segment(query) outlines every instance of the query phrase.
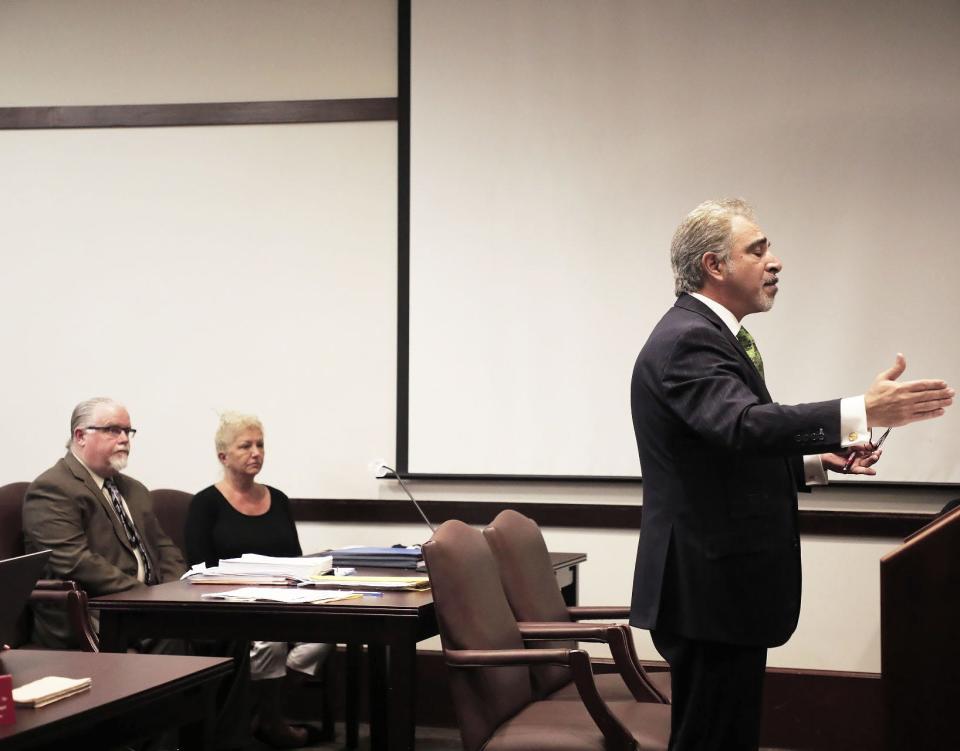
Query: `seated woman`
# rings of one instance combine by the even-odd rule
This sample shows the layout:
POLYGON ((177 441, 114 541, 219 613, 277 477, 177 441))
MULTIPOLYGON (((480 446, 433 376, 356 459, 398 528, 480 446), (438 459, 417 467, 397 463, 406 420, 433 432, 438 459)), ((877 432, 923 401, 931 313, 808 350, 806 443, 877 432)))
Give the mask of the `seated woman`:
MULTIPOLYGON (((264 442, 262 425, 256 417, 234 413, 223 414, 215 439, 217 456, 224 469, 223 480, 199 492, 191 500, 185 528, 186 557, 191 565, 202 562, 209 566, 217 565, 220 559, 233 558, 248 553, 287 557, 301 556, 302 552, 287 496, 277 489, 257 483, 255 479, 264 463, 264 442)), ((325 737, 332 738, 332 726, 321 733, 310 725, 291 725, 283 716, 284 678, 288 676, 295 682, 314 676, 333 645, 319 644, 254 641, 251 646, 250 659, 251 676, 259 707, 254 730, 260 739, 277 748, 296 748, 313 744, 325 737)))

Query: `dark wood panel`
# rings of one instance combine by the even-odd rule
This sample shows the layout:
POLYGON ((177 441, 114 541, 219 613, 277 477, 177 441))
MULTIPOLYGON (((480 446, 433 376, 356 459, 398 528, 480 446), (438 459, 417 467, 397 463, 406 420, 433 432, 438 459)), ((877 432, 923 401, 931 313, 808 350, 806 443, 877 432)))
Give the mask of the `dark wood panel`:
POLYGON ((935 517, 934 513, 849 512, 848 512, 800 510, 800 530, 802 534, 817 535, 886 538, 904 538, 925 525, 935 517))
MULTIPOLYGON (((501 511, 508 508, 518 509, 542 526, 571 527, 586 529, 641 529, 642 507, 638 505, 492 502, 488 501, 438 501, 420 500, 420 506, 435 525, 452 518, 471 524, 487 524, 501 511)), ((934 518, 934 514, 911 513, 821 511, 808 511, 800 510, 800 533, 809 535, 842 536, 876 538, 904 538, 934 518)), ((411 503, 401 500, 336 499, 292 499, 293 513, 297 521, 318 521, 360 523, 420 523, 421 519, 411 503)))
MULTIPOLYGON (((424 472, 405 472, 401 470, 400 475, 406 480, 424 481, 461 482, 547 483, 571 484, 582 483, 605 485, 614 484, 629 484, 641 486, 643 481, 641 476, 593 475, 560 475, 452 473, 424 472)), ((868 481, 835 479, 831 477, 830 486, 856 491, 875 492, 879 487, 886 490, 899 489, 960 490, 960 483, 938 483, 919 481, 892 481, 876 480, 868 481)))
POLYGON ((960 566, 957 562, 957 551, 960 547, 960 510, 955 510, 881 559, 880 576, 881 657, 888 736, 888 750, 893 751, 912 751, 916 749, 960 749, 960 726, 953 715, 958 693, 958 671, 960 667, 960 641, 956 638, 960 627, 960 602, 957 597, 960 586, 960 566))
POLYGON ((775 748, 812 749, 819 751, 883 751, 884 745, 882 681, 879 674, 778 668, 768 668, 766 673, 761 734, 762 745, 775 748))
POLYGON ((386 121, 397 120, 397 98, 363 98, 357 99, 308 100, 119 105, 24 107, 0 108, 0 129, 104 128, 233 125, 367 121, 386 121))

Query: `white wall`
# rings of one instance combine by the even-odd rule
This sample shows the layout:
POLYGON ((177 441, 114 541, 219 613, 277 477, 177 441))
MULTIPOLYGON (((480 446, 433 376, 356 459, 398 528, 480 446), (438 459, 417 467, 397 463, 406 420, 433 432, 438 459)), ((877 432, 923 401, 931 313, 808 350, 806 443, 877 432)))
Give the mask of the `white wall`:
MULTIPOLYGON (((926 0, 922 3, 730 0, 724 3, 518 0, 504 4, 415 0, 413 9, 411 141, 410 471, 426 473, 634 476, 639 474, 627 401, 632 364, 652 328, 674 301, 668 251, 673 230, 688 211, 707 198, 742 196, 751 201, 783 267, 775 309, 745 320, 763 354, 767 383, 776 399, 789 404, 861 394, 901 350, 909 363, 904 377, 960 381, 958 352, 928 331, 960 329, 952 207, 960 190, 960 86, 960 6, 953 0, 926 0)), ((892 433, 880 471, 884 481, 960 482, 960 412, 892 433)))
POLYGON ((390 0, 282 0, 137 0, 4 0, 0 10, 0 106, 94 105, 376 97, 396 96, 396 4, 390 0))
MULTIPOLYGON (((231 409, 257 413, 264 419, 272 456, 263 477, 296 496, 368 497, 378 488, 367 464, 395 453, 397 125, 393 121, 253 126, 0 131, 0 204, 6 209, 0 239, 5 256, 0 288, 5 324, 0 327, 0 348, 17 364, 5 374, 4 413, 21 429, 0 460, 0 483, 36 476, 62 453, 72 407, 83 398, 107 394, 127 403, 137 429, 132 467, 147 484, 197 490, 220 476, 212 444, 218 412, 231 409)), ((0 106, 145 103, 396 96, 396 8, 393 2, 125 2, 102 0, 62 1, 0 3, 0 106)))
MULTIPOLYGON (((311 340, 300 319, 266 332, 257 327, 257 337, 298 358, 308 352, 310 372, 291 372, 290 366, 257 369, 258 379, 232 388, 230 404, 200 404, 187 361, 178 363, 174 388, 156 373, 163 361, 121 316, 149 302, 158 306, 150 329, 158 341, 190 336, 196 356, 220 353, 220 362, 232 363, 228 353, 218 351, 222 326, 242 326, 250 296, 254 312, 259 300, 247 277, 240 321, 222 304, 202 321, 196 318, 196 288, 132 291, 129 281, 150 276, 132 244, 117 265, 108 289, 81 280, 58 279, 58 296, 71 295, 77 312, 51 317, 47 311, 12 305, 25 286, 50 299, 50 272, 58 266, 83 267, 77 248, 95 249, 111 230, 107 221, 92 235, 80 228, 66 242, 35 247, 49 232, 50 215, 35 216, 30 251, 23 238, 13 243, 5 220, 0 229, 5 269, 0 278, 0 346, 6 357, 5 384, 0 401, 9 426, 0 462, 0 483, 30 478, 61 455, 70 407, 80 399, 105 390, 127 400, 135 422, 144 430, 131 458, 131 472, 151 484, 194 489, 216 478, 210 445, 214 422, 210 407, 247 407, 265 412, 270 452, 264 479, 300 496, 404 499, 392 483, 370 479, 368 460, 394 457, 395 317, 394 267, 371 268, 368 255, 348 253, 351 222, 359 222, 376 246, 395 236, 395 217, 384 212, 382 192, 368 202, 353 200, 345 217, 324 215, 324 229, 342 236, 334 245, 322 243, 296 261, 304 276, 333 277, 346 306, 366 289, 361 321, 333 319, 336 330, 311 340), (85 374, 88 362, 75 363, 77 342, 104 339, 128 362, 101 383, 85 374), (41 370, 32 355, 47 341, 50 353, 41 370), (81 315, 92 297, 102 314, 81 315)), ((203 2, 199 0, 129 3, 118 0, 8 0, 0 5, 0 106, 236 100, 396 95, 396 15, 394 2, 203 2)), ((809 538, 804 540, 805 589, 802 620, 795 639, 771 655, 771 665, 878 671, 878 559, 895 542, 809 538)), ((630 594, 636 532, 546 529, 552 549, 587 552, 580 597, 583 603, 622 604, 630 594)), ((549 484, 413 483, 413 490, 424 499, 639 503, 640 487, 549 484)), ((423 525, 364 525, 305 523, 298 526, 306 550, 355 543, 420 543, 428 537, 423 525)), ((810 507, 933 511, 950 497, 950 491, 893 492, 825 489, 802 501, 810 507)), ((240 128, 221 137, 209 128, 214 151, 227 140, 252 142, 253 163, 285 144, 313 160, 337 139, 320 149, 297 139, 254 145, 262 130, 240 128)), ((98 144, 100 135, 30 134, 0 131, 0 154, 23 160, 27 142, 98 144)), ((368 143, 366 173, 371 183, 395 180, 395 152, 379 136, 368 143)), ((186 236, 177 248, 185 275, 202 266, 209 243, 186 236)), ((181 141, 198 157, 207 151, 200 140, 173 132, 148 135, 159 143, 181 141)), ((267 285, 272 256, 286 245, 264 241, 256 275, 267 285)), ((198 209, 226 210, 214 186, 194 200, 198 209)), ((282 195, 275 208, 277 237, 287 237, 289 220, 282 195)), ((391 123, 351 129, 351 149, 363 142, 365 132, 394 128, 391 123)), ((301 289, 300 306, 315 303, 327 324, 336 313, 301 289)), ((313 227, 309 202, 297 211, 296 228, 313 227)), ((7 180, 3 206, 20 194, 22 184, 7 180)), ((46 168, 54 171, 83 153, 65 153, 46 168)), ((210 268, 203 275, 212 290, 219 273, 210 268)), ((206 395, 217 395, 215 378, 205 383, 206 395)), ((159 201, 154 214, 163 218, 168 203, 159 201)), ((641 634, 643 655, 655 656, 641 634)), ((295 127, 282 133, 305 133, 313 129, 295 127)), ((105 197, 107 215, 118 206, 105 197)), ((766 55, 762 38, 752 43, 766 55)), ((309 315, 299 306, 290 316, 309 315)), ((135 137, 130 131, 117 144, 135 137)))

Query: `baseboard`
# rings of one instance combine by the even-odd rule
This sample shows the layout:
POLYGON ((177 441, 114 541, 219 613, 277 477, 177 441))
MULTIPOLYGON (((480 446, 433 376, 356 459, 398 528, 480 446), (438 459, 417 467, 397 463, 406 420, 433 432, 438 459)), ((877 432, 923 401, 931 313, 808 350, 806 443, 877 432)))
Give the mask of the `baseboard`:
MULTIPOLYGON (((761 737, 761 746, 809 751, 883 751, 883 716, 880 674, 779 668, 767 668, 764 692, 764 710, 761 737)), ((450 696, 446 670, 440 651, 422 650, 417 653, 417 725, 454 728, 456 719, 450 696)), ((318 711, 319 703, 310 692, 294 698, 289 710, 294 717, 310 718, 318 711)), ((333 655, 337 685, 344 686, 344 656, 342 649, 333 655)), ((365 679, 361 681, 360 716, 364 721, 367 716, 367 685, 365 679)), ((343 719, 343 691, 338 691, 338 719, 343 719)), ((649 670, 664 670, 664 663, 644 662, 649 670)), ((362 670, 366 676, 365 658, 362 670)))
POLYGON ((808 749, 819 751, 882 751, 884 721, 881 677, 879 673, 868 673, 768 668, 764 688, 764 709, 761 736, 763 745, 777 748, 808 749))

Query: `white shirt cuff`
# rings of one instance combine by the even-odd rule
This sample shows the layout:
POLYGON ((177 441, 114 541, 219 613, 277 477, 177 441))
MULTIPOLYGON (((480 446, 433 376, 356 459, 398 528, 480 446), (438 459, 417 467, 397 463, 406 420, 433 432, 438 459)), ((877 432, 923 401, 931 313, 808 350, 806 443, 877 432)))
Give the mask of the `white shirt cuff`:
POLYGON ((864 395, 853 397, 841 398, 840 434, 841 440, 841 447, 845 448, 850 446, 863 445, 870 442, 871 434, 867 425, 867 421, 864 395))
POLYGON ((804 476, 805 484, 809 486, 824 485, 828 485, 828 479, 826 473, 819 455, 803 455, 804 476))

